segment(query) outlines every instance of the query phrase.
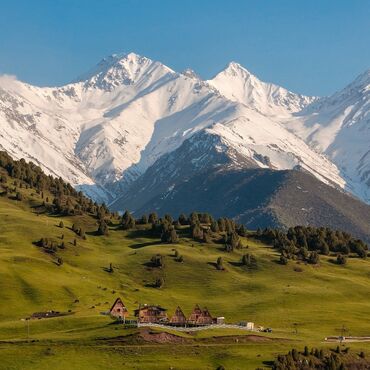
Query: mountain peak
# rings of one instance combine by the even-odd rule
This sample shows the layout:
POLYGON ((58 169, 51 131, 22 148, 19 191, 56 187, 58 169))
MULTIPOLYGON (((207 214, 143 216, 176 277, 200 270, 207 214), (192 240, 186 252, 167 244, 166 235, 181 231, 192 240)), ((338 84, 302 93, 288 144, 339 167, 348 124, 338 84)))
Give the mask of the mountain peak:
POLYGON ((220 74, 225 74, 227 75, 236 77, 237 76, 242 76, 245 78, 253 76, 255 79, 256 77, 251 73, 243 66, 241 64, 234 61, 231 61, 226 67, 224 70, 219 73, 220 74))
POLYGON ((267 83, 260 80, 237 62, 230 62, 224 70, 219 73, 211 80, 207 82, 213 86, 222 94, 229 99, 235 101, 245 104, 250 108, 254 109, 263 114, 268 116, 277 115, 285 115, 300 111, 315 99, 308 97, 293 93, 277 85, 271 83, 267 83))
POLYGON ((185 69, 185 70, 181 72, 181 74, 187 77, 195 79, 200 80, 200 78, 198 74, 193 70, 189 68, 185 69))
POLYGON ((76 81, 80 82, 84 82, 86 88, 92 87, 110 91, 121 85, 131 85, 135 84, 144 77, 148 78, 152 74, 156 71, 163 75, 167 73, 175 73, 169 68, 161 63, 139 55, 133 52, 127 53, 113 54, 104 58, 91 70, 76 81))

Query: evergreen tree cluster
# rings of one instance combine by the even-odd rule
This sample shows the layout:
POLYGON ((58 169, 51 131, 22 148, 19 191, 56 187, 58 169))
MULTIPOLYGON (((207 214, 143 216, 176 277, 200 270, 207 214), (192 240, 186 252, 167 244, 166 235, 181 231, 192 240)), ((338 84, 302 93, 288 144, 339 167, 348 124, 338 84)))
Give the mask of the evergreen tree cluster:
POLYGON ((353 359, 353 356, 347 356, 349 353, 349 348, 347 347, 341 350, 339 346, 329 352, 325 352, 323 349, 313 348, 310 350, 306 345, 303 351, 301 352, 294 348, 285 355, 278 355, 273 364, 272 369, 277 370, 293 370, 300 369, 307 370, 311 369, 330 370, 343 370, 351 368, 355 369, 366 368, 367 365, 363 363, 363 359, 360 354, 359 359, 353 359))
POLYGON ((286 264, 288 259, 299 259, 314 264, 319 263, 319 254, 328 255, 335 252, 339 256, 337 262, 341 264, 345 264, 345 259, 351 252, 361 258, 366 258, 368 247, 362 240, 353 238, 349 233, 322 227, 321 228, 297 226, 289 228, 286 232, 282 230, 267 228, 263 230, 257 230, 255 237, 265 243, 270 245, 279 250, 282 256, 280 260, 281 264, 286 264))
MULTIPOLYGON (((83 195, 82 191, 77 191, 68 183, 61 178, 56 178, 50 175, 46 175, 39 166, 31 162, 27 162, 23 159, 17 160, 13 160, 5 151, 0 151, 0 168, 5 170, 10 178, 20 180, 16 183, 21 189, 25 183, 26 188, 33 188, 43 198, 45 207, 49 202, 49 198, 43 194, 49 191, 53 196, 52 207, 53 211, 61 215, 78 215, 84 213, 92 214, 100 219, 106 217, 111 217, 109 210, 105 204, 100 205, 83 195)), ((16 190, 16 200, 22 200, 22 194, 16 190)), ((6 177, 1 175, 1 183, 6 183, 6 177)))
POLYGON ((238 234, 234 231, 233 232, 225 234, 224 239, 225 251, 230 252, 231 252, 235 249, 242 249, 243 247, 241 240, 238 234))
POLYGON ((61 243, 58 243, 49 238, 44 238, 44 237, 42 238, 36 242, 34 244, 42 248, 45 252, 50 254, 54 254, 57 252, 58 248, 61 249, 65 249, 65 244, 63 240, 61 243))

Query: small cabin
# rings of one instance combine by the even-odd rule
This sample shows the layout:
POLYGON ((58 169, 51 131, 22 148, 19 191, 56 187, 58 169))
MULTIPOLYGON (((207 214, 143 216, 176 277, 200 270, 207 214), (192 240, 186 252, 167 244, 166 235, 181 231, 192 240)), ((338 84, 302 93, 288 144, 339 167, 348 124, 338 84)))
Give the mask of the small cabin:
POLYGON ((127 309, 125 305, 121 299, 119 298, 118 297, 112 306, 109 312, 111 316, 118 318, 125 319, 128 315, 129 314, 127 309))
POLYGON ((196 325, 199 318, 202 314, 202 310, 200 309, 199 305, 196 305, 193 310, 188 319, 188 323, 196 325))
POLYGON ((143 305, 145 306, 140 306, 139 309, 135 310, 135 316, 138 317, 138 322, 141 323, 164 323, 168 322, 168 318, 166 312, 167 310, 159 306, 149 305, 143 305))
POLYGON ((198 318, 198 319, 196 323, 198 325, 210 325, 213 323, 213 319, 208 309, 206 308, 205 307, 203 311, 202 309, 202 313, 198 318))
POLYGON ((176 325, 185 325, 187 322, 186 318, 181 308, 178 306, 174 314, 171 318, 170 321, 171 324, 176 325))
POLYGON ((206 308, 202 309, 198 306, 200 305, 196 305, 188 319, 188 323, 194 325, 211 325, 214 321, 208 309, 206 308))

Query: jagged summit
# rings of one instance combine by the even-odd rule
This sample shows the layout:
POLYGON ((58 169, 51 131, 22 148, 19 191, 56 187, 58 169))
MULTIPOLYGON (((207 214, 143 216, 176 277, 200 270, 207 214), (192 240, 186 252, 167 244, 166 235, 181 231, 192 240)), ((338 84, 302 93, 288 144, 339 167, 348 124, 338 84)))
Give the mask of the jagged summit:
MULTIPOLYGON (((253 74, 243 66, 239 63, 234 61, 231 61, 219 74, 221 73, 228 74, 235 76, 240 75, 249 76, 253 76, 253 74)), ((215 78, 217 76, 216 74, 215 78)))
POLYGON ((159 62, 155 61, 132 52, 128 53, 114 54, 103 59, 91 70, 87 73, 81 76, 78 80, 79 82, 83 82, 86 88, 93 87, 109 91, 121 85, 132 85, 137 83, 141 80, 146 78, 149 79, 154 75, 175 74, 173 70, 159 62))
POLYGON ((187 77, 199 80, 201 80, 200 76, 192 69, 190 68, 189 68, 185 69, 185 70, 181 72, 181 74, 187 77))
POLYGON ((261 81, 254 75, 239 63, 234 62, 230 62, 225 69, 218 73, 213 79, 207 82, 216 88, 225 96, 229 99, 242 103, 253 109, 267 115, 284 115, 299 111, 316 99, 314 98, 296 94, 274 84, 261 81))

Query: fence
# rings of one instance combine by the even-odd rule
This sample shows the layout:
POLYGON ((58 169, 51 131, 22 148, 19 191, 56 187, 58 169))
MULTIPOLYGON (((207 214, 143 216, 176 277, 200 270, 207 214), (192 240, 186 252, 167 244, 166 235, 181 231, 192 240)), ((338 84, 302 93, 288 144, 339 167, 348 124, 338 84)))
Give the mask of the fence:
POLYGON ((138 323, 137 326, 140 327, 155 327, 172 330, 187 332, 199 331, 203 330, 212 329, 239 329, 247 331, 255 331, 253 327, 249 326, 245 326, 229 324, 216 324, 200 326, 188 327, 184 326, 184 327, 152 323, 138 323))

